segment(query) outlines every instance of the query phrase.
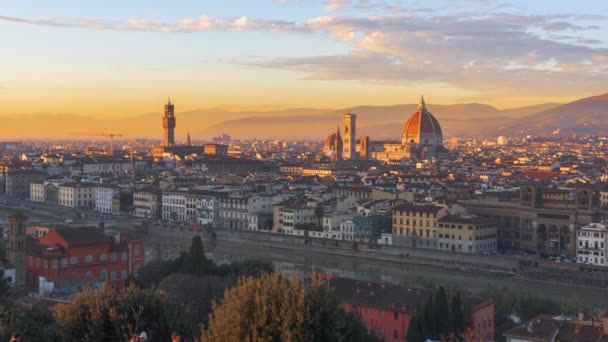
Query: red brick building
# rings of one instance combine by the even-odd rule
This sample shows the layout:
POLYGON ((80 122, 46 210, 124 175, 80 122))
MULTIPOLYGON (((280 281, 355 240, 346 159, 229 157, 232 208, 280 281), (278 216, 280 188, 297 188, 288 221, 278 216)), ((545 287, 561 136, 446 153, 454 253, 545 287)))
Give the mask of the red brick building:
MULTIPOLYGON (((422 309, 429 295, 428 290, 388 284, 382 284, 366 282, 343 278, 329 278, 329 285, 334 291, 346 311, 356 313, 371 333, 383 341, 405 341, 407 334, 411 317, 418 311, 422 309)), ((463 301, 465 316, 465 322, 474 334, 475 338, 470 341, 485 342, 494 340, 494 304, 493 300, 474 297, 464 297, 463 301)))
POLYGON ((118 286, 131 275, 135 275, 144 263, 144 248, 143 241, 127 237, 123 232, 113 236, 108 236, 93 227, 85 227, 73 228, 64 227, 60 228, 54 228, 31 245, 26 253, 26 284, 37 288, 39 275, 50 281, 69 276, 80 276, 87 279, 97 281, 108 281, 118 286))

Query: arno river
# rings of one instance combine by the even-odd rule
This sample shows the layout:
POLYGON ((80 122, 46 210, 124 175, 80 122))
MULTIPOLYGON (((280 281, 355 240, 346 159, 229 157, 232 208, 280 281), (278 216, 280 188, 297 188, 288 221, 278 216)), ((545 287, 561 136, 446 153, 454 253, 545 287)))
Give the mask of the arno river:
POLYGON ((508 277, 498 277, 492 274, 472 273, 446 269, 438 269, 427 266, 413 265, 397 262, 387 262, 343 256, 323 255, 294 250, 272 249, 248 245, 221 242, 208 255, 217 262, 227 262, 235 260, 255 259, 270 262, 274 265, 275 270, 288 273, 297 272, 304 276, 308 275, 312 272, 325 273, 367 281, 382 282, 418 286, 437 285, 441 284, 447 287, 454 287, 477 295, 487 289, 495 288, 499 289, 506 288, 515 295, 529 295, 552 299, 569 307, 586 308, 608 308, 608 290, 534 281, 508 277))

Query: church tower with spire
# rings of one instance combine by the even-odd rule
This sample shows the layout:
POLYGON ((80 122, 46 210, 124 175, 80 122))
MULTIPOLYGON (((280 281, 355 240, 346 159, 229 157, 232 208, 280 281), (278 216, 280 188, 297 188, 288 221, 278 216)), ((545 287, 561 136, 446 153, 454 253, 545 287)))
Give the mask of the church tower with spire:
POLYGON ((174 106, 171 102, 169 97, 168 102, 164 107, 164 114, 163 121, 164 135, 163 146, 171 146, 175 144, 174 135, 174 131, 176 124, 176 120, 174 112, 174 106))

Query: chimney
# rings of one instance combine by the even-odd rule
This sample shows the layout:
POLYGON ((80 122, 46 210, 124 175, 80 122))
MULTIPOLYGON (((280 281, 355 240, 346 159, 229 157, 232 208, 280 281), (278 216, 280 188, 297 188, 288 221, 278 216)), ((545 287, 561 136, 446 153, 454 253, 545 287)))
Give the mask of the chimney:
POLYGON ((527 332, 531 334, 534 333, 534 320, 533 322, 532 320, 528 322, 526 330, 527 330, 527 332))

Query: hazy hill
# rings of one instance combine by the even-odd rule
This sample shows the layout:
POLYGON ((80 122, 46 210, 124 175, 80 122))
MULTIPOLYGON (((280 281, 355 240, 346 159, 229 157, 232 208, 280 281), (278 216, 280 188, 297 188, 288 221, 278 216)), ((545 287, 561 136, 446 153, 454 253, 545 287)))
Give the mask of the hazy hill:
MULTIPOLYGON (((532 106, 499 110, 492 106, 474 103, 447 105, 427 104, 428 109, 438 118, 446 136, 460 136, 483 135, 490 136, 523 134, 550 135, 558 129, 562 135, 597 133, 605 135, 608 124, 608 94, 586 98, 566 104, 547 103, 532 106)), ((269 111, 239 111, 211 108, 180 112, 177 105, 176 141, 181 142, 189 131, 194 139, 208 139, 224 132, 238 138, 310 138, 321 139, 334 132, 341 119, 341 114, 347 112, 348 108, 331 110, 311 108, 292 108, 269 111)), ((126 138, 141 137, 162 138, 162 111, 157 112, 125 118, 96 118, 67 114, 21 114, 1 115, 0 135, 5 138, 58 137, 76 137, 96 139, 104 139, 95 133, 124 133, 126 138)), ((357 135, 368 135, 374 139, 400 139, 402 126, 407 119, 417 108, 418 104, 404 104, 389 106, 359 106, 349 109, 357 115, 357 135)))
POLYGON ((608 123, 608 93, 604 95, 589 97, 532 114, 514 122, 505 128, 506 132, 519 133, 524 133, 538 135, 550 135, 558 130, 560 135, 571 135, 575 133, 579 135, 588 134, 606 134, 608 123))

